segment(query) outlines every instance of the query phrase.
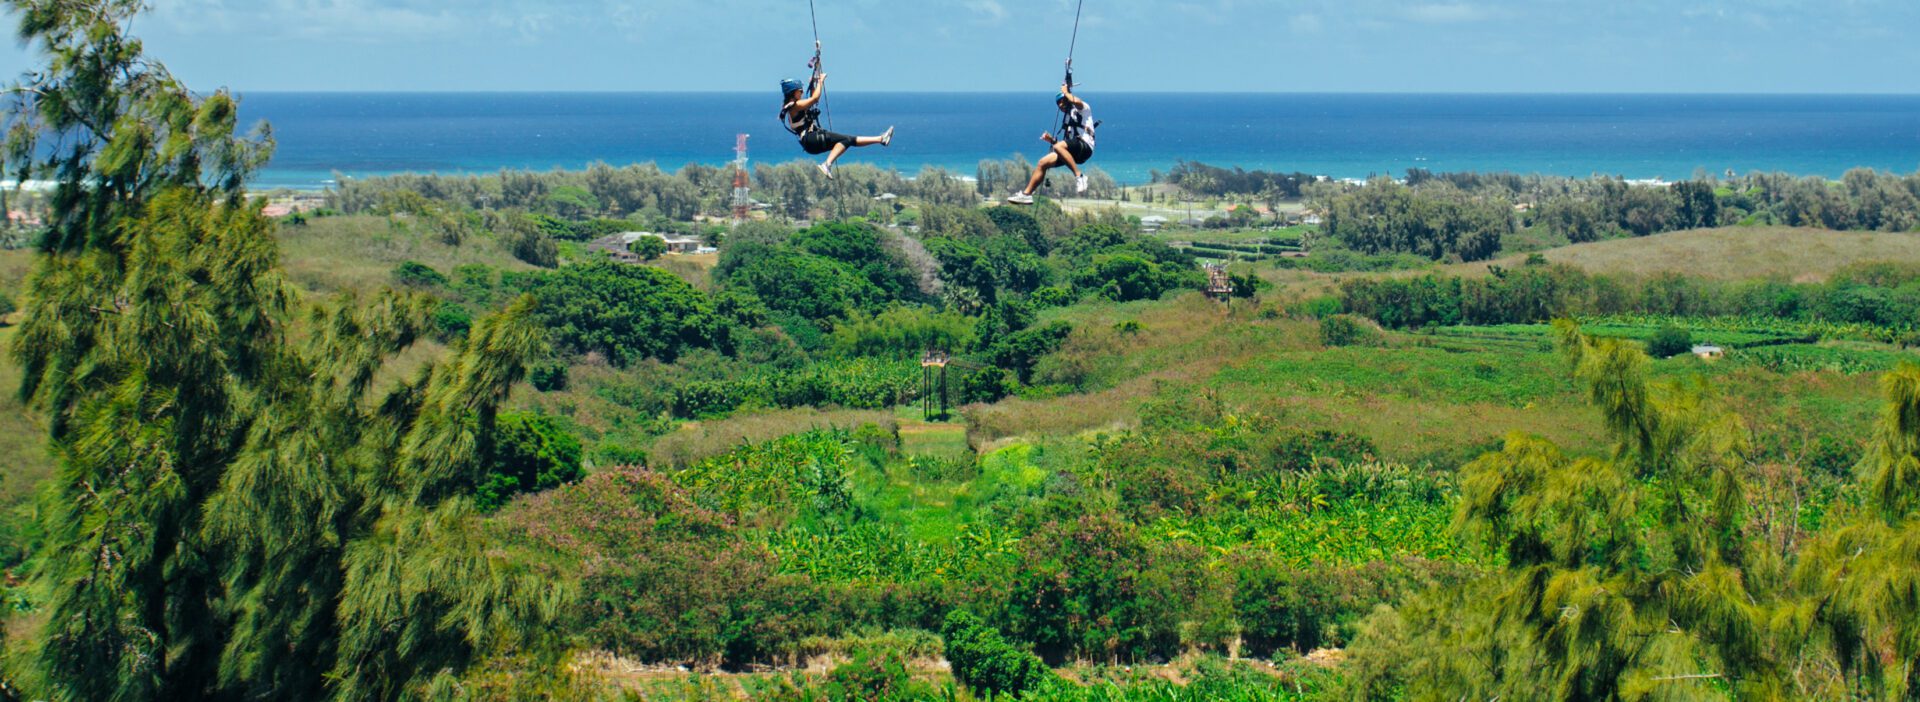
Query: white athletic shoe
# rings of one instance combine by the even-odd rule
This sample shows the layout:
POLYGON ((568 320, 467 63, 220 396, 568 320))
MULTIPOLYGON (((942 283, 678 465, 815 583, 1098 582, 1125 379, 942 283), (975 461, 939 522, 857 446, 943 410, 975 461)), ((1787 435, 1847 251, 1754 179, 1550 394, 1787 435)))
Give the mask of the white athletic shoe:
POLYGON ((818 164, 817 169, 828 179, 833 181, 834 176, 830 168, 824 164, 818 164))
POLYGON ((1084 175, 1076 176, 1075 186, 1077 194, 1083 194, 1087 192, 1089 188, 1089 184, 1088 177, 1084 175))
POLYGON ((883 147, 890 147, 895 129, 891 125, 882 136, 879 141, 883 147))
POLYGON ((1017 193, 1008 197, 1006 201, 1011 204, 1022 205, 1030 205, 1034 203, 1034 199, 1032 195, 1024 193, 1017 193))

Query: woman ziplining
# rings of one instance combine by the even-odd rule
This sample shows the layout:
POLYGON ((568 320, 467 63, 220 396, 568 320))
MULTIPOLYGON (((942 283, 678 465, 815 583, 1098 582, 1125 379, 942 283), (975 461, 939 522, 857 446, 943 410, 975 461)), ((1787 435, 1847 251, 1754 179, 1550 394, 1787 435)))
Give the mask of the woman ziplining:
POLYGON ((1031 205, 1034 201, 1033 195, 1045 182, 1048 171, 1061 167, 1067 167, 1075 176, 1075 194, 1084 194, 1089 188, 1088 178, 1080 167, 1092 159, 1095 149, 1095 133, 1100 123, 1093 119, 1090 105, 1074 94, 1073 59, 1077 46, 1077 37, 1084 0, 1080 0, 1077 7, 1064 80, 1054 104, 1063 115, 1058 138, 1049 132, 1041 134, 1041 139, 1051 145, 1050 152, 1039 161, 1026 187, 1006 199, 1010 204, 1031 205))
POLYGON ((831 131, 831 115, 827 116, 828 125, 822 128, 821 121, 826 94, 825 84, 826 79, 821 58, 821 46, 817 26, 817 15, 810 0, 809 5, 814 20, 815 54, 809 64, 811 77, 806 86, 793 79, 783 79, 780 84, 783 103, 780 116, 784 127, 796 137, 805 152, 811 155, 827 154, 827 159, 816 167, 829 179, 834 178, 832 168, 838 159, 850 148, 878 145, 890 146, 894 129, 890 127, 882 135, 874 137, 855 137, 831 131))

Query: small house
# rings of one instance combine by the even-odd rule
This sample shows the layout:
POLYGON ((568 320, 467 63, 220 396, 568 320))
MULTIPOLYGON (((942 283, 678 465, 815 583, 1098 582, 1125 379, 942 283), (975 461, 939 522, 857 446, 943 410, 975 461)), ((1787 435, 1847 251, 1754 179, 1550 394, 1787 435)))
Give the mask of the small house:
POLYGON ((1724 358, 1725 354, 1724 348, 1712 345, 1698 345, 1692 348, 1693 355, 1705 361, 1716 361, 1724 358))
POLYGON ((704 246, 703 242, 697 237, 678 235, 670 235, 660 237, 665 241, 667 248, 667 253, 683 255, 698 253, 704 246))

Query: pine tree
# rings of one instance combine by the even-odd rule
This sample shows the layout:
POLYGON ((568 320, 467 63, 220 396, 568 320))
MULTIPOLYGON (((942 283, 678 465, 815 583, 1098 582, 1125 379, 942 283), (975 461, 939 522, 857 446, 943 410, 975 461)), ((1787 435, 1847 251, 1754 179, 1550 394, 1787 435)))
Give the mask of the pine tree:
POLYGON ((1865 501, 1858 513, 1841 517, 1842 526, 1809 544, 1796 578, 1805 597, 1797 611, 1819 624, 1813 637, 1825 643, 1842 673, 1835 686, 1856 698, 1910 700, 1920 695, 1920 366, 1907 365, 1882 379, 1887 404, 1861 467, 1865 501))
POLYGON ((1357 656, 1362 696, 1398 686, 1418 699, 1488 698, 1591 700, 1724 698, 1729 690, 1742 699, 1784 699, 1787 695, 1778 645, 1783 633, 1797 630, 1791 617, 1778 617, 1784 568, 1778 559, 1746 546, 1743 490, 1747 431, 1737 417, 1714 406, 1704 388, 1650 382, 1648 357, 1634 345, 1585 337, 1563 326, 1562 348, 1616 444, 1609 457, 1570 457, 1546 440, 1515 434, 1502 449, 1463 468, 1458 530, 1497 549, 1506 564, 1484 580, 1377 617, 1357 656))
POLYGON ((123 31, 143 5, 135 0, 7 0, 21 19, 21 34, 49 57, 47 68, 16 88, 6 169, 19 177, 55 180, 51 225, 27 288, 24 319, 13 351, 26 372, 21 394, 47 413, 60 466, 42 573, 51 592, 39 668, 54 699, 393 699, 445 688, 478 658, 522 646, 560 606, 569 590, 524 574, 492 554, 469 497, 482 476, 496 410, 543 344, 529 298, 478 324, 449 357, 394 387, 374 387, 384 365, 422 336, 434 302, 409 292, 307 304, 281 276, 272 224, 245 195, 245 182, 272 149, 267 131, 235 137, 236 102, 224 92, 197 99, 123 31))

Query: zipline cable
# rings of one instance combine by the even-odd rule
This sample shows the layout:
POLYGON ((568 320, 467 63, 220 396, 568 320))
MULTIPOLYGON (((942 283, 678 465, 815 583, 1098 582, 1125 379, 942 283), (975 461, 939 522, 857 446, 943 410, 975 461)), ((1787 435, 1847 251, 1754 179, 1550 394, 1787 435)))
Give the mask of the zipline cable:
MULTIPOLYGON (((813 34, 816 48, 816 53, 809 65, 816 79, 823 71, 823 63, 821 53, 821 44, 817 20, 817 11, 814 0, 808 0, 813 34)), ((829 99, 823 98, 821 102, 821 108, 826 120, 828 131, 834 130, 829 99)))
POLYGON ((1067 60, 1067 82, 1071 88, 1072 80, 1072 64, 1077 48, 1077 35, 1081 20, 1082 12, 1084 8, 1084 0, 1079 0, 1076 9, 1076 13, 1070 46, 1069 56, 1067 60))

